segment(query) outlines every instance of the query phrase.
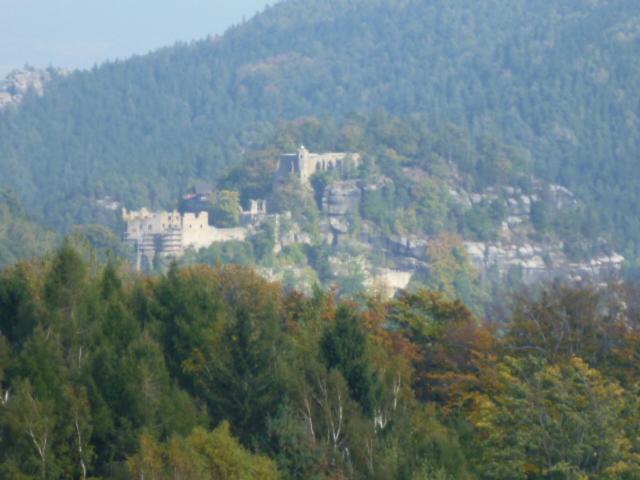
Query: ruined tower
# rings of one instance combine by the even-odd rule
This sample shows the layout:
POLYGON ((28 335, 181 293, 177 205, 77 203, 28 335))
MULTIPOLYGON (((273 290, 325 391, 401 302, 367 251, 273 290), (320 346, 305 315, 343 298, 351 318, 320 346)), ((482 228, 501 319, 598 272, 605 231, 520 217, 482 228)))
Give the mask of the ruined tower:
POLYGON ((358 166, 361 158, 359 154, 355 153, 340 153, 334 152, 318 154, 309 152, 304 146, 301 146, 296 153, 281 154, 276 175, 276 180, 280 180, 285 179, 292 175, 300 179, 302 185, 309 185, 309 179, 314 173, 322 171, 329 171, 335 169, 342 172, 358 166))

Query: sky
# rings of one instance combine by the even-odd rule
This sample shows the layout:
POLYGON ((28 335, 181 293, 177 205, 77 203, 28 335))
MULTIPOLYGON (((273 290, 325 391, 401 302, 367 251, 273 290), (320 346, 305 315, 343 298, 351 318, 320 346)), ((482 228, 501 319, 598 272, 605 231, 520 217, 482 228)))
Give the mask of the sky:
POLYGON ((123 59, 135 54, 143 54, 155 49, 181 41, 197 40, 212 34, 221 34, 229 27, 251 17, 269 4, 274 4, 276 0, 0 0, 0 79, 15 68, 21 68, 26 65, 42 68, 51 66, 69 68, 89 68, 106 60, 123 59))

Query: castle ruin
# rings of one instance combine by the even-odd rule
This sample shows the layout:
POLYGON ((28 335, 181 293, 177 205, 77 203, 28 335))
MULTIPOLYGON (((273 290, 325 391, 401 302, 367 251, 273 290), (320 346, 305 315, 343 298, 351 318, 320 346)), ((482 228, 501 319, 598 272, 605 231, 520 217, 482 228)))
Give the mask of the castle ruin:
POLYGON ((293 176, 298 177, 303 185, 310 185, 310 177, 317 172, 327 172, 335 169, 342 173, 359 165, 361 160, 360 154, 354 153, 323 153, 321 154, 311 153, 302 145, 296 153, 282 154, 279 159, 278 166, 276 173, 276 179, 284 179, 293 176))
POLYGON ((236 240, 243 241, 247 236, 247 229, 243 227, 233 228, 217 228, 209 224, 209 214, 205 211, 198 213, 187 212, 182 214, 176 210, 170 211, 152 212, 144 208, 138 211, 131 211, 123 210, 123 219, 126 223, 126 230, 124 236, 124 240, 136 249, 136 266, 138 270, 151 268, 155 259, 172 258, 180 258, 188 248, 199 249, 209 247, 212 243, 236 240))
MULTIPOLYGON (((279 215, 268 215, 267 201, 260 199, 250 199, 247 211, 240 208, 240 227, 232 228, 218 228, 211 224, 208 211, 211 204, 212 188, 204 182, 198 182, 190 193, 184 196, 180 204, 180 210, 152 212, 144 208, 138 211, 128 211, 123 208, 123 219, 126 224, 124 241, 136 249, 136 269, 152 269, 155 261, 170 258, 180 258, 189 247, 197 250, 208 247, 214 243, 232 241, 244 241, 252 231, 266 219, 273 217, 278 225, 279 215)), ((359 166, 361 158, 358 153, 311 153, 302 145, 295 154, 281 154, 275 177, 275 182, 294 176, 298 178, 303 185, 310 186, 310 178, 314 173, 334 171, 344 173, 359 166)))

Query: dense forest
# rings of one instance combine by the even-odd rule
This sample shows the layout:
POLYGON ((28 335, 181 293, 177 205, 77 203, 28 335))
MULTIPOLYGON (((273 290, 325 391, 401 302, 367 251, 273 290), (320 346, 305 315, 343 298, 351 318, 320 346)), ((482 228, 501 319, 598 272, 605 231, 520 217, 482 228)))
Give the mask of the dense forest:
POLYGON ((18 203, 13 193, 0 189, 0 268, 20 260, 42 255, 57 245, 57 237, 54 233, 43 228, 27 215, 18 203))
MULTIPOLYGON (((62 77, 54 72, 43 97, 28 95, 20 106, 0 112, 0 184, 11 187, 28 212, 41 222, 63 233, 80 223, 116 225, 116 214, 100 207, 98 201, 107 195, 130 207, 169 206, 197 178, 213 181, 246 159, 246 153, 271 143, 280 123, 315 116, 341 123, 351 115, 383 110, 404 119, 418 118, 421 125, 435 131, 454 124, 462 136, 450 142, 456 145, 475 144, 486 135, 515 148, 529 158, 533 175, 570 187, 586 204, 590 228, 581 234, 591 240, 608 239, 630 259, 638 256, 640 228, 634 206, 638 203, 638 109, 640 5, 631 0, 535 2, 516 0, 426 2, 415 0, 288 0, 276 4, 251 20, 229 30, 224 36, 163 49, 149 55, 112 63, 62 77)), ((464 153, 452 148, 452 161, 465 164, 464 153)), ((505 154, 488 143, 489 153, 500 160, 505 154)))
POLYGON ((222 35, 63 75, 52 70, 43 95, 32 92, 19 104, 0 111, 0 479, 188 480, 347 480, 631 480, 640 478, 640 294, 634 280, 640 279, 640 170, 636 164, 640 151, 640 4, 635 0, 448 0, 284 0, 222 35), (310 238, 284 244, 276 234, 276 219, 268 218, 243 241, 218 243, 159 265, 153 275, 133 271, 134 248, 119 239, 123 227, 119 207, 176 208, 182 195, 199 179, 216 186, 208 207, 220 226, 240 226, 241 208, 249 199, 263 198, 278 213, 277 228, 310 238), (618 250, 627 257, 627 281, 558 281, 517 288, 523 278, 506 275, 500 284, 484 285, 463 241, 487 243, 512 233, 514 245, 556 245, 570 262, 586 262, 618 250), (409 285, 390 299, 365 288, 365 270, 335 269, 331 261, 362 256, 375 267, 395 269, 389 241, 413 235, 423 241, 409 285), (317 172, 306 190, 296 180, 272 181, 278 158, 303 144, 313 151, 359 152, 363 162, 349 172, 317 172), (322 237, 321 224, 330 222, 322 201, 329 185, 352 181, 363 187, 356 206, 342 215, 352 231, 333 244, 322 237), (533 199, 520 230, 505 228, 514 194, 533 199), (569 188, 565 207, 558 208, 547 197, 552 183, 569 188))
POLYGON ((639 308, 637 291, 618 285, 602 288, 553 284, 513 296, 506 307, 478 319, 460 302, 427 290, 405 293, 388 302, 365 296, 339 301, 331 291, 304 295, 263 279, 248 268, 237 266, 171 268, 165 276, 143 277, 112 261, 103 264, 87 252, 80 253, 67 242, 51 257, 19 263, 0 272, 0 477, 10 479, 277 479, 636 479, 640 474, 638 395, 639 308))

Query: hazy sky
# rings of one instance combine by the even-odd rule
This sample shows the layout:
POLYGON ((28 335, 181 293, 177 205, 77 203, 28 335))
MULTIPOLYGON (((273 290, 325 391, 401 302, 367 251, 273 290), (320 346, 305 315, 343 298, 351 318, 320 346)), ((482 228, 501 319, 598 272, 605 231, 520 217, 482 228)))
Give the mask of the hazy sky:
POLYGON ((28 64, 37 67, 58 66, 70 68, 87 68, 108 59, 125 58, 136 53, 142 53, 180 41, 187 41, 202 38, 209 34, 221 33, 228 27, 254 15, 268 4, 275 4, 276 0, 0 0, 0 78, 11 70, 28 64))

